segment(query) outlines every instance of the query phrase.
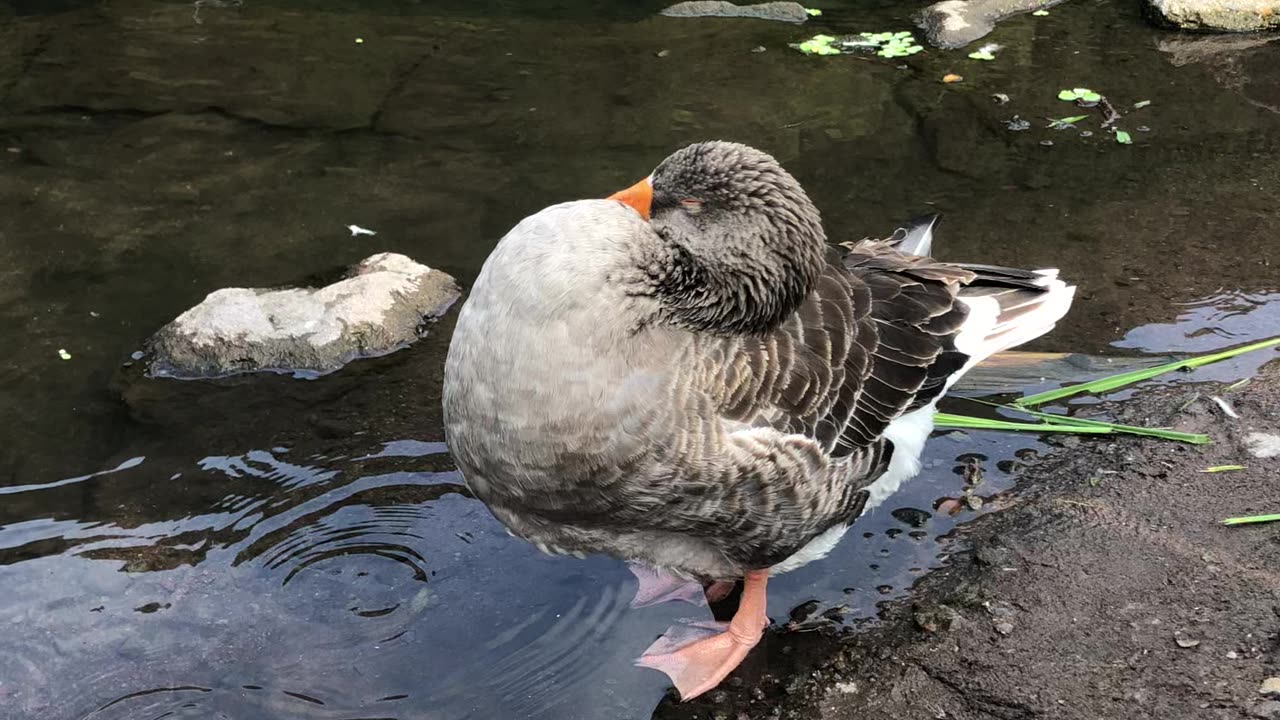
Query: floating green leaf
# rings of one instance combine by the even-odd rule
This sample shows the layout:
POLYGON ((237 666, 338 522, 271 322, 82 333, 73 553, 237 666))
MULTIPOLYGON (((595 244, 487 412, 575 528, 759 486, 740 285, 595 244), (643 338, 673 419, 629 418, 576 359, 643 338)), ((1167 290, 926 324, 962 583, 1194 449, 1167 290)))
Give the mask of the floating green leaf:
POLYGON ((1064 89, 1059 92, 1058 97, 1060 100, 1067 101, 1075 101, 1079 96, 1074 90, 1064 89))
POLYGON ((969 58, 977 60, 984 60, 986 61, 995 60, 995 55, 987 51, 980 51, 982 50, 968 53, 969 58))
POLYGON ((814 8, 805 8, 805 12, 810 16, 820 16, 824 13, 822 10, 814 8))
POLYGON ((1280 336, 1212 354, 1189 358, 1148 368, 1123 373, 1080 384, 1060 388, 1028 396, 1015 400, 1014 404, 1019 407, 1033 406, 1085 392, 1096 393, 1104 393, 1176 370, 1196 368, 1256 350, 1280 346, 1280 336))
POLYGON ((1245 470, 1247 467, 1240 465, 1220 465, 1206 468, 1200 472, 1207 473, 1214 473, 1234 471, 1245 470))
POLYGON ((840 49, 830 44, 837 39, 833 36, 822 34, 814 36, 810 39, 791 46, 806 54, 825 55, 832 55, 841 53, 840 49))
POLYGON ((1040 9, 1042 10, 1037 10, 1031 13, 1034 16, 1047 16, 1051 13, 1047 10, 1040 9))
POLYGON ((1080 100, 1090 103, 1094 103, 1099 102, 1102 98, 1101 94, 1091 91, 1087 91, 1080 94, 1080 100))
POLYGON ((57 352, 61 360, 70 360, 72 357, 72 355, 64 349, 60 348, 57 352))
POLYGON ((1263 515, 1229 518, 1222 521, 1226 525, 1236 525, 1247 524, 1264 523, 1280 521, 1280 514, 1272 514, 1268 515, 1263 515))
POLYGON ((1144 101, 1135 102, 1132 107, 1135 109, 1140 109, 1147 106, 1151 104, 1151 100, 1142 100, 1144 101))
POLYGON ((1054 119, 1050 118, 1050 123, 1049 127, 1056 130, 1062 130, 1074 128, 1076 123, 1086 120, 1090 116, 1084 115, 1080 115, 1054 119))
POLYGON ((1115 138, 1118 143, 1123 144, 1132 144, 1132 140, 1130 134, 1125 131, 1117 129, 1115 132, 1115 138))

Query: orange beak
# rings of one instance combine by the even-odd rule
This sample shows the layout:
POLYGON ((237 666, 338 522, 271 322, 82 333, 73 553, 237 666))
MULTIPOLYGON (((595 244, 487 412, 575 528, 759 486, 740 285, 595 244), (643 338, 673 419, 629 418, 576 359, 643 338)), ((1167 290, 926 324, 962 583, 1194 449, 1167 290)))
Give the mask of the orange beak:
POLYGON ((649 178, 646 178, 626 189, 613 194, 607 199, 616 200, 634 209, 647 221, 650 217, 650 210, 653 194, 652 186, 649 178))

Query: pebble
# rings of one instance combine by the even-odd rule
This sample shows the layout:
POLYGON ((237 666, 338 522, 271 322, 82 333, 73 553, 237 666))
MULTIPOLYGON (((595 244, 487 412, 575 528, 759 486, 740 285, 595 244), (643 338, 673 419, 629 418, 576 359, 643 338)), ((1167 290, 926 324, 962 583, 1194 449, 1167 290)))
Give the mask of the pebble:
POLYGON ((1014 626, 1008 622, 999 622, 994 625, 995 630, 1002 635, 1008 635, 1013 632, 1014 626))
POLYGON ((1259 693, 1265 695, 1280 698, 1280 676, 1267 678, 1259 688, 1259 693))
POLYGON ((1280 720, 1280 701, 1271 700, 1256 704, 1250 710, 1251 716, 1265 720, 1280 720))
POLYGON ((1264 459, 1276 457, 1280 457, 1280 435, 1257 432, 1252 432, 1245 437, 1245 443, 1250 453, 1255 457, 1264 459))

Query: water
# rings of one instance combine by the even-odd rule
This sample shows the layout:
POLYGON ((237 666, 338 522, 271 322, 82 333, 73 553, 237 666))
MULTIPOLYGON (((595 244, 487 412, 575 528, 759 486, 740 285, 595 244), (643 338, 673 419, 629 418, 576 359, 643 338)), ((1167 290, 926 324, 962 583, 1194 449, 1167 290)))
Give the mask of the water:
MULTIPOLYGON (((1004 24, 991 39, 1006 46, 990 64, 932 52, 904 68, 846 58, 804 58, 784 47, 805 34, 907 28, 898 3, 829 3, 819 26, 654 18, 662 3, 506 2, 242 2, 0 2, 0 336, 11 339, 0 382, 0 718, 645 718, 662 696, 666 678, 630 663, 671 622, 707 611, 683 603, 629 610, 634 583, 624 565, 606 558, 549 558, 510 538, 464 490, 441 444, 438 386, 449 320, 412 348, 309 382, 274 376, 209 383, 140 382, 124 362, 157 327, 220 286, 272 286, 326 277, 376 251, 398 251, 470 281, 497 238, 522 216, 561 199, 604 195, 641 177, 675 146, 713 136, 749 142, 774 152, 809 188, 836 240, 884 232, 917 211, 942 212, 937 249, 942 258, 1057 267, 1082 286, 1076 311, 1035 349, 1124 354, 1209 351, 1280 333, 1276 142, 1280 135, 1280 43, 1211 55, 1193 39, 1148 29, 1130 3, 1082 1, 1004 24), (1118 106, 1153 101, 1124 121, 1136 145, 1045 129, 1041 118, 1077 114, 1055 92, 1083 84, 1105 92, 1118 106), (1031 131, 1008 132, 1003 120, 1034 117, 1031 131), (350 236, 350 223, 378 230, 374 238, 350 236), (955 87, 937 82, 946 71, 967 76, 955 87)), ((1045 451, 1034 438, 973 433, 934 440, 921 478, 850 534, 831 558, 771 582, 771 615, 782 624, 794 607, 809 630, 829 611, 853 631, 955 548, 955 525, 977 513, 939 514, 934 505, 963 491, 957 457, 980 454, 988 509, 1005 501, 1021 450, 1045 451)), ((1246 377, 1261 356, 1197 371, 1189 380, 1246 377)))

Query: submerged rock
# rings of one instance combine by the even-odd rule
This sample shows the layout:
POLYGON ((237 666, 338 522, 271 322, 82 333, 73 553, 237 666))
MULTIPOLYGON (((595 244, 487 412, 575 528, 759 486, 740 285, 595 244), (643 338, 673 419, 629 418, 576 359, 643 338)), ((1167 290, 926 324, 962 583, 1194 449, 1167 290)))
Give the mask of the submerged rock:
POLYGON ((1161 22, 1184 29, 1233 32, 1252 32, 1280 28, 1280 0, 1146 0, 1152 14, 1161 22))
POLYGON ((419 338, 423 321, 443 314, 461 294, 454 278, 393 252, 369 257, 351 269, 347 278, 321 288, 260 289, 230 288, 215 291, 157 332, 148 344, 151 376, 186 378, 210 378, 257 371, 280 371, 311 374, 331 373, 353 359, 387 354, 419 338))
POLYGON ((1060 3, 1065 0, 945 0, 927 7, 917 18, 918 25, 925 30, 926 38, 935 47, 950 49, 959 48, 983 37, 993 30, 996 23, 1010 16, 1043 9, 1060 3))
POLYGON ((673 17, 744 17, 798 23, 805 22, 809 16, 804 6, 794 2, 769 2, 751 5, 740 6, 724 0, 692 0, 674 5, 663 10, 660 14, 673 17))

